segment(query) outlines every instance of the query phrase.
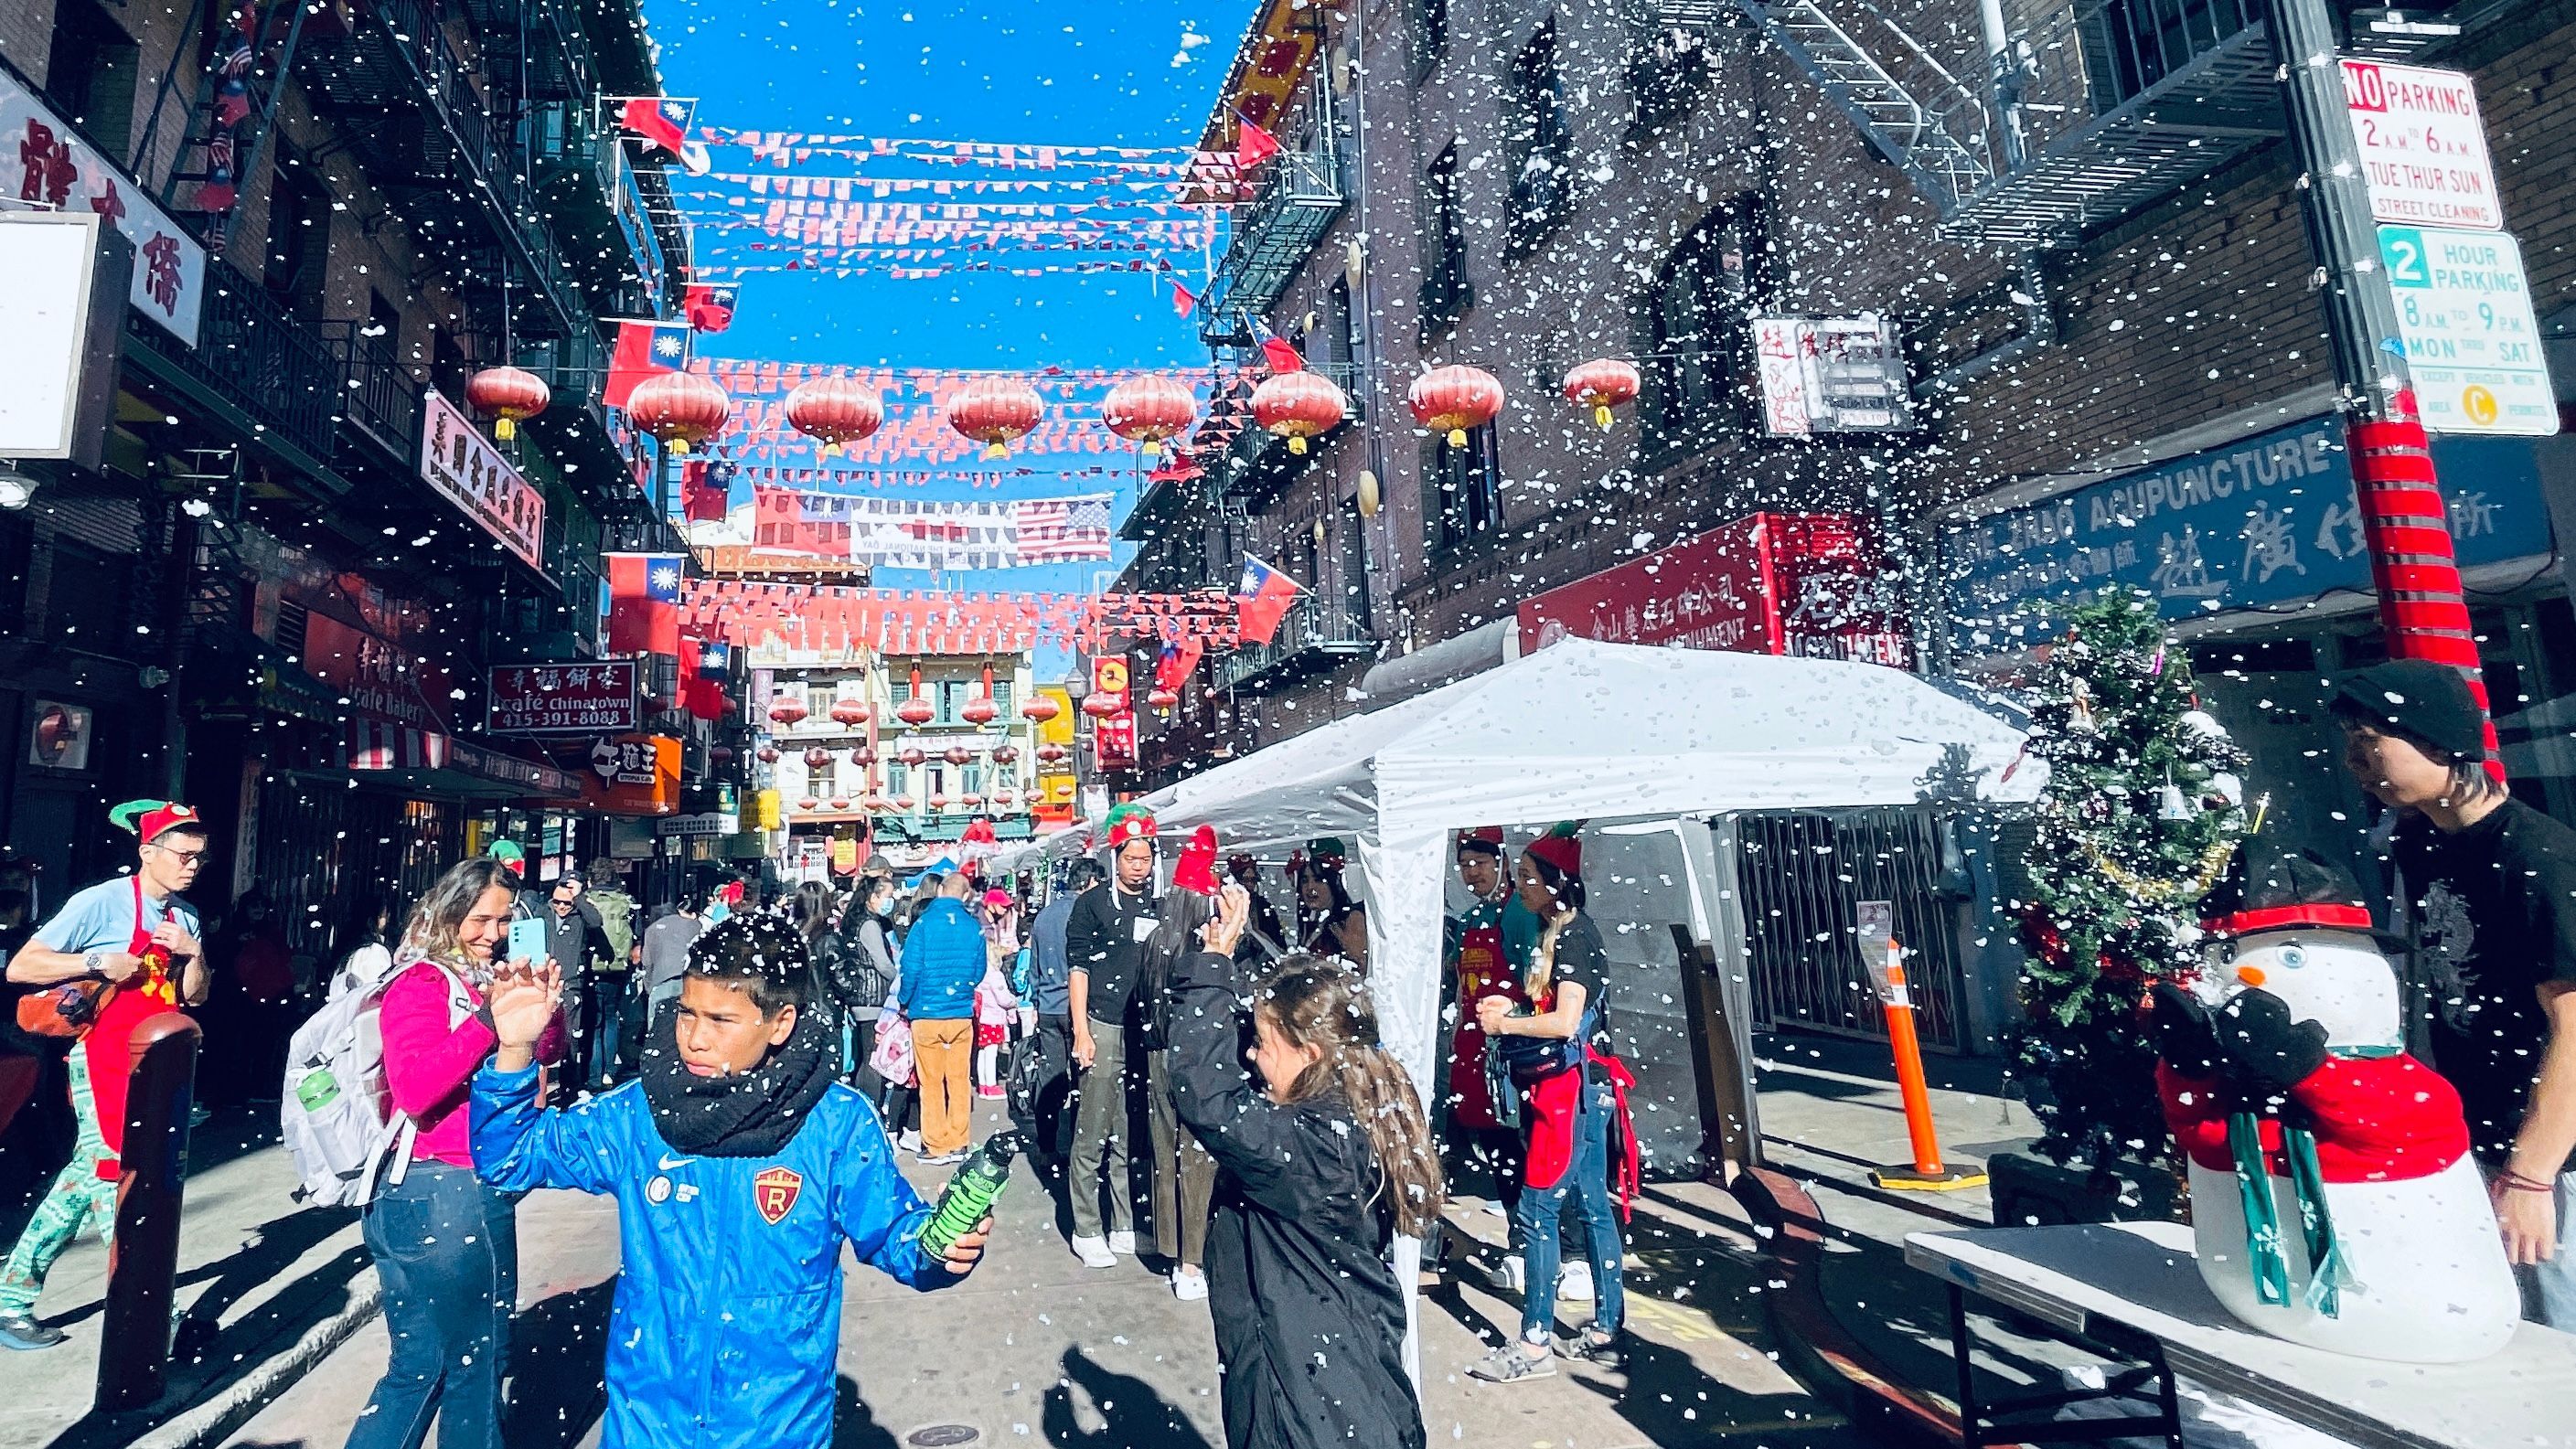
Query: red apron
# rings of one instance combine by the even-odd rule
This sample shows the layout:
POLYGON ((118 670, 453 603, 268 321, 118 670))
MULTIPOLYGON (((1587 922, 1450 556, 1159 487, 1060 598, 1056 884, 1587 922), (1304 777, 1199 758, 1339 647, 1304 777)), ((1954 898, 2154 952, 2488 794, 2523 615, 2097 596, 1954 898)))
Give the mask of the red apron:
POLYGON ((145 925, 140 875, 133 879, 136 924, 125 951, 144 958, 143 975, 120 986, 78 1045, 87 1055, 92 1097, 102 1139, 111 1155, 97 1169, 101 1180, 118 1181, 132 1059, 131 1038, 136 1026, 149 1017, 178 1008, 178 986, 169 953, 151 941, 151 928, 145 925))
MULTIPOLYGON (((1524 1090, 1524 1119, 1528 1134, 1524 1185, 1533 1190, 1551 1190, 1561 1183, 1575 1155, 1579 1117, 1590 1071, 1568 1068, 1524 1090)), ((1619 1159, 1611 1165, 1623 1222, 1630 1217, 1632 1199, 1640 1184, 1641 1165, 1629 1102, 1629 1090, 1636 1084, 1632 1072, 1617 1058, 1586 1047, 1587 1065, 1601 1069, 1612 1089, 1619 1159)))
POLYGON ((1527 1003, 1526 993, 1504 960, 1503 937, 1497 920, 1467 928, 1459 949, 1456 1000, 1459 1012, 1448 1070, 1451 1121, 1464 1129, 1495 1130, 1502 1126, 1490 1095, 1485 1068, 1486 1039, 1475 1012, 1476 1002, 1489 995, 1502 995, 1517 1008, 1527 1003))

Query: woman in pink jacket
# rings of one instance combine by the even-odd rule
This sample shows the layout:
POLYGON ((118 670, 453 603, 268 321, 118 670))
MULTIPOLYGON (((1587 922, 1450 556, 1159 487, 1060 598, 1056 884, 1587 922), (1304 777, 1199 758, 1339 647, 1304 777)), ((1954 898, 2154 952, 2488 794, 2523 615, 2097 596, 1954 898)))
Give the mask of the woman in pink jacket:
MULTIPOLYGON (((399 1179, 383 1187, 364 1210, 363 1235, 384 1285, 384 1315, 391 1341, 388 1367, 347 1440, 349 1449, 419 1449, 435 1416, 442 1449, 500 1449, 500 1387, 516 1298, 515 1196, 480 1184, 471 1159, 468 1083, 498 1043, 483 1002, 496 973, 526 966, 497 960, 511 920, 518 878, 498 860, 477 858, 453 866, 415 907, 378 1010, 386 1078, 395 1109, 413 1129, 399 1179)), ((559 1016, 540 1045, 544 1060, 560 1059, 564 1026, 559 1016)))

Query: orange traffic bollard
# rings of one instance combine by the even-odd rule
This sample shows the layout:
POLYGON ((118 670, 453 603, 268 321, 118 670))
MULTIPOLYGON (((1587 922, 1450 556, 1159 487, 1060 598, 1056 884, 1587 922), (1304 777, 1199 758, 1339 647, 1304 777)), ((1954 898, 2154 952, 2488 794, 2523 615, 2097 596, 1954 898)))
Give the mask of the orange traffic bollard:
POLYGON ((1984 1185, 1989 1177, 1983 1170, 1946 1167, 1940 1153, 1908 987, 1897 942, 1888 940, 1882 997, 1913 1160, 1910 1165, 1872 1169, 1871 1180, 1879 1188, 1936 1191, 1956 1190, 1984 1185))

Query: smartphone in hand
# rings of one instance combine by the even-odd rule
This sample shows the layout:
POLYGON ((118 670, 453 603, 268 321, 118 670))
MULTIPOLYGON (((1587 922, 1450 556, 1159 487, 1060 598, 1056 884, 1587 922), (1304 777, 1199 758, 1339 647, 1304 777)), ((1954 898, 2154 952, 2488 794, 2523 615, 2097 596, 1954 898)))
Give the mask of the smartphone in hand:
POLYGON ((534 962, 542 962, 548 959, 545 922, 531 918, 512 921, 510 928, 505 959, 522 959, 534 962))

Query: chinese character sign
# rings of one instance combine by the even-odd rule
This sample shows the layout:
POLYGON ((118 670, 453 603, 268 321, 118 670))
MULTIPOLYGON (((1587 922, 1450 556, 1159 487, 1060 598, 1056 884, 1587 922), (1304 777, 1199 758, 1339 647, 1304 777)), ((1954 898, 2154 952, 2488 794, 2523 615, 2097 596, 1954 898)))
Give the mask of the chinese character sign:
POLYGON ((588 734, 631 731, 639 727, 636 663, 625 659, 594 662, 505 664, 491 668, 487 693, 487 728, 497 734, 588 734))
POLYGON ((57 210, 89 209, 111 223, 132 243, 134 254, 129 300, 136 311, 192 348, 197 345, 206 263, 205 252, 113 163, 90 149, 46 106, 6 71, 0 71, 0 196, 25 205, 57 210))
POLYGON ((543 497, 446 397, 433 390, 424 392, 424 426, 419 471, 421 477, 512 553, 533 567, 542 569, 543 497))

